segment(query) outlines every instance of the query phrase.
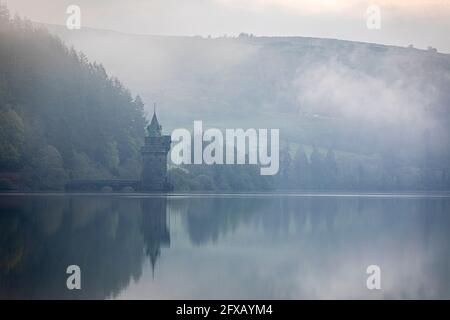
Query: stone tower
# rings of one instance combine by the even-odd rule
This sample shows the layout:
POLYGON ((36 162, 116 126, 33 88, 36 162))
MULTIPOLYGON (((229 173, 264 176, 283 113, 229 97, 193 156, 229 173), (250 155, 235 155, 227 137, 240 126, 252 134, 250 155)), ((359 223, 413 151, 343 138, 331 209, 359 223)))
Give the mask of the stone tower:
POLYGON ((171 141, 171 137, 167 135, 162 135, 162 128, 157 119, 155 109, 150 125, 147 126, 147 135, 145 138, 145 143, 141 150, 143 164, 141 179, 141 191, 166 191, 170 190, 170 186, 167 180, 167 155, 170 148, 171 141))

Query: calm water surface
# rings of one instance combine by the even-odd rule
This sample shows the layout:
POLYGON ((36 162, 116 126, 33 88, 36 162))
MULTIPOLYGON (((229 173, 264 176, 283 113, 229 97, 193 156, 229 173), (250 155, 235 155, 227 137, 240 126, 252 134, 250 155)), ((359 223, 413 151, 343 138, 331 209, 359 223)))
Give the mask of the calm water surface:
POLYGON ((0 299, 28 298, 163 299, 170 298, 193 299, 325 299, 366 298, 370 299, 427 298, 450 299, 450 197, 446 195, 306 195, 302 194, 242 195, 188 195, 148 196, 135 194, 113 195, 19 195, 0 195, 0 299), (66 287, 66 267, 73 264, 80 265, 82 276, 82 290, 69 291, 66 287), (367 290, 366 285, 366 267, 372 264, 381 266, 381 290, 367 290))

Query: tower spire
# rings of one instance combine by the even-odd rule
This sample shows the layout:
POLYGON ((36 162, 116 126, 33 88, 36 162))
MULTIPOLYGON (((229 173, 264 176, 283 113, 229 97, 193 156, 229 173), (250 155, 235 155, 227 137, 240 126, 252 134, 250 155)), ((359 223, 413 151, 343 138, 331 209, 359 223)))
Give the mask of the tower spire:
POLYGON ((162 128, 159 123, 156 114, 156 103, 154 103, 154 112, 150 123, 148 127, 147 126, 147 131, 149 136, 158 137, 162 136, 161 135, 162 128))

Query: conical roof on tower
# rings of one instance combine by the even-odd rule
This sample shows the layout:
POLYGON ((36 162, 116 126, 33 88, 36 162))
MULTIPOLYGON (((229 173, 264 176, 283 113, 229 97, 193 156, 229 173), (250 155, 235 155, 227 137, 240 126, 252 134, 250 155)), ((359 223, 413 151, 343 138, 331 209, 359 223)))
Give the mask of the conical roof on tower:
POLYGON ((156 114, 156 102, 154 105, 154 111, 152 119, 150 125, 147 126, 148 135, 151 137, 161 137, 162 127, 159 123, 156 114))

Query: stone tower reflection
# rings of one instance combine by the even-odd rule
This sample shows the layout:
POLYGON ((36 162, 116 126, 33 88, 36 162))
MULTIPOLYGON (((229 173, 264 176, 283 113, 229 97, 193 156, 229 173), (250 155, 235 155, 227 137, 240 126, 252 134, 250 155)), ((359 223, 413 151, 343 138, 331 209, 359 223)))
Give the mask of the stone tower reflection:
POLYGON ((161 253, 161 248, 170 247, 170 233, 168 224, 167 207, 167 201, 166 197, 149 197, 141 200, 142 213, 143 217, 142 222, 142 233, 144 238, 146 255, 149 257, 152 267, 152 273, 154 276, 154 270, 156 262, 161 253))

